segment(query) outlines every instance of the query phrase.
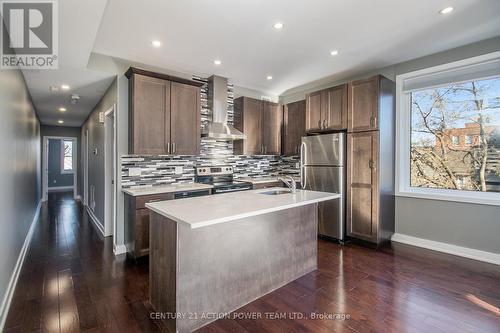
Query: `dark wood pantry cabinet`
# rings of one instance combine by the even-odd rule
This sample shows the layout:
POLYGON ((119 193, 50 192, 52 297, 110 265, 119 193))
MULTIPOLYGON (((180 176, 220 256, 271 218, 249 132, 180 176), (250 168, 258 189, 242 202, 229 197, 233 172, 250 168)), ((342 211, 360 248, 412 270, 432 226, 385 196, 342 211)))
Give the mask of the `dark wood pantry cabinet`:
POLYGON ((381 76, 376 76, 369 79, 349 83, 349 122, 347 138, 347 166, 346 213, 347 235, 354 238, 370 242, 378 245, 390 239, 394 229, 394 204, 395 176, 394 172, 395 138, 395 83, 381 76))
POLYGON ((283 105, 283 127, 282 150, 282 155, 291 156, 300 154, 301 137, 306 135, 306 117, 306 101, 304 100, 283 105))
POLYGON ((201 113, 200 88, 202 83, 134 68, 130 68, 125 75, 129 78, 129 153, 150 155, 161 154, 179 154, 194 155, 198 154, 200 149, 201 133, 200 121, 201 113))
POLYGON ((254 155, 281 155, 281 134, 282 114, 281 109, 279 104, 255 99, 247 97, 240 97, 234 100, 234 126, 248 137, 244 140, 236 140, 233 145, 235 154, 254 155))

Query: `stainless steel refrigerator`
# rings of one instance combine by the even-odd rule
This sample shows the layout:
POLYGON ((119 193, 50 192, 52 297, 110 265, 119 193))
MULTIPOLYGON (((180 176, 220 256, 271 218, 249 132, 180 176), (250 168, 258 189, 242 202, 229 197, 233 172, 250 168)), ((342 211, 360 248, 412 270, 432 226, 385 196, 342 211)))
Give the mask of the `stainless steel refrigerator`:
POLYGON ((346 176, 345 167, 346 145, 346 133, 334 133, 321 135, 307 136, 302 138, 301 149, 301 184, 303 189, 309 190, 338 193, 341 194, 341 198, 321 203, 319 203, 318 220, 319 218, 318 230, 318 234, 343 241, 345 240, 345 182, 346 176))

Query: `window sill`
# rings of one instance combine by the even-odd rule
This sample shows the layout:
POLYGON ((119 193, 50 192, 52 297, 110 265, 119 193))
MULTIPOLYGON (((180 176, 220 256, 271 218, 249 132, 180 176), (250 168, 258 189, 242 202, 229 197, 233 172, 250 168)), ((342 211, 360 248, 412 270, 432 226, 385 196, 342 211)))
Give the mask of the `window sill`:
POLYGON ((500 206, 500 193, 490 192, 472 192, 452 190, 426 189, 418 188, 412 188, 396 191, 396 197, 404 197, 434 200, 448 201, 464 203, 487 205, 500 206))

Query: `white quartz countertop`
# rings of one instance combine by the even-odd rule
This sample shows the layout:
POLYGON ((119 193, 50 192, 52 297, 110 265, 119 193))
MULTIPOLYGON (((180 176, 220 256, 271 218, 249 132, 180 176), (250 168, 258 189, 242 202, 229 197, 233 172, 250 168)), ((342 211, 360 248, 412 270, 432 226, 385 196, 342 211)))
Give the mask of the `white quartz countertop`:
POLYGON ((290 193, 274 195, 266 195, 261 193, 276 190, 286 190, 285 188, 276 188, 263 189, 237 192, 207 196, 182 199, 178 200, 147 203, 146 207, 157 213, 177 222, 186 224, 192 229, 198 228, 245 218, 301 206, 339 198, 341 194, 303 190, 297 190, 296 193, 290 193))
POLYGON ((212 187, 214 186, 205 184, 197 183, 189 183, 185 184, 169 185, 162 186, 130 188, 122 188, 122 192, 132 196, 137 196, 157 194, 188 191, 203 190, 214 188, 212 187))

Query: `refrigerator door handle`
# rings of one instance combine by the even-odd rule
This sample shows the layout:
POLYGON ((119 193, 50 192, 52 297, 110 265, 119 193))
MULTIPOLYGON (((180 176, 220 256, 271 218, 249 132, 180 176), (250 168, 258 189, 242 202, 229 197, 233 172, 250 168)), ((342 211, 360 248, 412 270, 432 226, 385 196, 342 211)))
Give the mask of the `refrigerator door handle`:
POLYGON ((301 168, 300 175, 301 185, 302 189, 306 189, 306 184, 305 169, 304 164, 306 149, 306 145, 303 141, 301 144, 300 151, 300 160, 301 168))

